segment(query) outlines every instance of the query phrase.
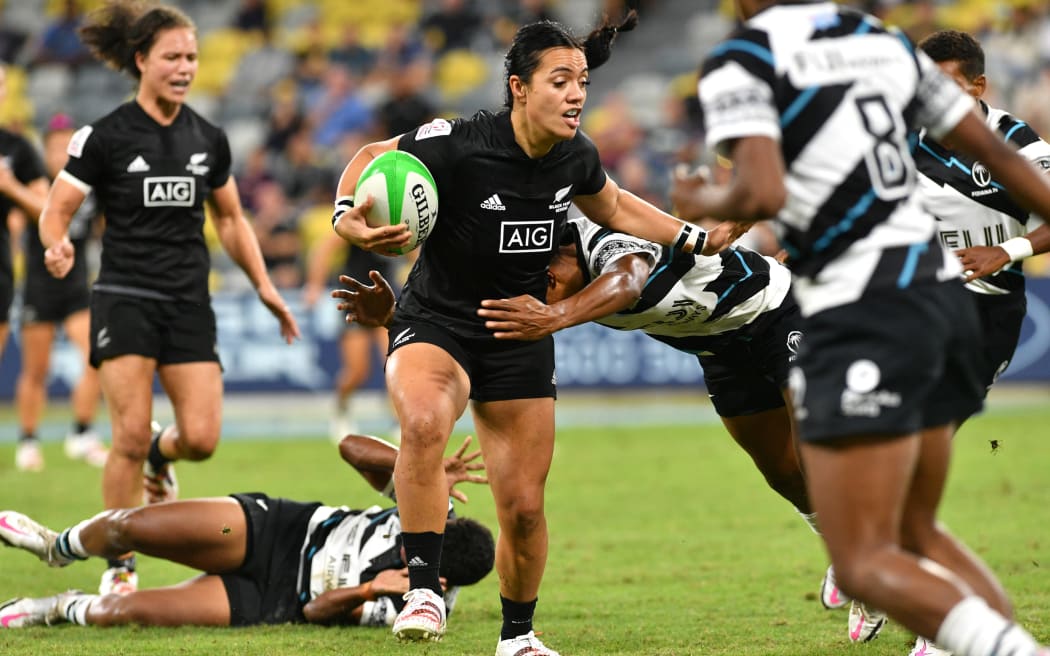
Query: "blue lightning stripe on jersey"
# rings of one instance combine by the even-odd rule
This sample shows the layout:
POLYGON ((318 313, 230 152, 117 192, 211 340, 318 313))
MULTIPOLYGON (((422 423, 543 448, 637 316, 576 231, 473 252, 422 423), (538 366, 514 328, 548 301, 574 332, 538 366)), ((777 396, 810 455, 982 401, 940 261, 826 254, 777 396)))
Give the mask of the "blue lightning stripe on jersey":
POLYGON ((722 43, 711 51, 710 57, 716 57, 732 50, 738 50, 753 55, 769 65, 773 67, 774 63, 771 51, 755 44, 744 40, 734 39, 722 43))
POLYGON ((1018 121, 1006 134, 1004 137, 1004 141, 1009 141, 1012 135, 1018 130, 1023 127, 1025 127, 1028 125, 1022 121, 1018 121))
POLYGON ((825 249, 841 234, 846 232, 851 228, 858 218, 862 216, 872 204, 876 197, 875 190, 871 189, 865 195, 860 198, 854 206, 849 209, 844 217, 836 224, 830 228, 814 243, 813 248, 814 252, 818 252, 825 249))
POLYGON ((920 256, 928 251, 928 243, 915 243, 910 246, 907 253, 905 262, 897 281, 897 287, 903 289, 909 286, 913 279, 920 256))
POLYGON ((748 279, 753 275, 753 271, 748 265, 739 251, 733 253, 740 262, 746 272, 744 276, 730 285, 719 297, 717 302, 720 302, 726 298, 733 290, 737 286, 748 279))
MULTIPOLYGON (((925 143, 920 142, 918 146, 948 168, 957 167, 968 174, 972 175, 972 169, 961 162, 954 155, 946 160, 935 152, 925 143)), ((993 180, 989 185, 1001 190, 1006 190, 1003 186, 993 180)))

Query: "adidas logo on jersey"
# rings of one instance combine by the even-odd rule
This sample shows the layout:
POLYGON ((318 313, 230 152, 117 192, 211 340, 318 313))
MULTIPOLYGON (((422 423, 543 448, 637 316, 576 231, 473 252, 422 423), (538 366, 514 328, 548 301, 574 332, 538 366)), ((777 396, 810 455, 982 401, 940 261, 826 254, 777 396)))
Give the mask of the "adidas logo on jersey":
POLYGON ((505 211, 506 209, 498 195, 499 194, 494 194, 488 198, 479 205, 483 209, 495 211, 505 211))
POLYGON ((147 172, 151 168, 141 155, 138 155, 128 166, 126 170, 130 173, 136 173, 147 172))
POLYGON ((425 567, 429 564, 418 556, 415 556, 407 563, 409 567, 425 567))

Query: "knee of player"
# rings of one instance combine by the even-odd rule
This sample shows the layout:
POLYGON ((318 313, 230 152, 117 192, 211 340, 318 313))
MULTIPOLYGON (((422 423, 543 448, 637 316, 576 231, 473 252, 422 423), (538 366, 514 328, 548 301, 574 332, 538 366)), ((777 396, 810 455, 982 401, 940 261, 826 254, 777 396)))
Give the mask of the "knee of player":
POLYGON ((208 459, 214 452, 220 439, 220 430, 218 425, 213 422, 205 422, 187 422, 186 426, 181 426, 177 440, 177 453, 179 459, 196 461, 208 459))
POLYGON ((139 462, 144 462, 149 454, 151 435, 147 424, 145 431, 133 429, 121 431, 114 431, 114 437, 111 452, 111 457, 115 455, 124 459, 139 462))
POLYGON ((137 545, 136 535, 142 508, 131 508, 129 509, 117 509, 106 511, 105 525, 106 545, 112 548, 122 552, 135 550, 137 545))
POLYGON ((542 494, 532 494, 525 493, 516 495, 505 501, 498 502, 498 509, 501 516, 501 526, 510 532, 518 534, 529 534, 535 531, 545 520, 543 498, 542 494))
POLYGON ((411 413, 406 417, 401 418, 400 424, 401 432, 401 451, 435 451, 439 454, 443 452, 449 436, 447 429, 449 422, 438 413, 425 408, 411 413))

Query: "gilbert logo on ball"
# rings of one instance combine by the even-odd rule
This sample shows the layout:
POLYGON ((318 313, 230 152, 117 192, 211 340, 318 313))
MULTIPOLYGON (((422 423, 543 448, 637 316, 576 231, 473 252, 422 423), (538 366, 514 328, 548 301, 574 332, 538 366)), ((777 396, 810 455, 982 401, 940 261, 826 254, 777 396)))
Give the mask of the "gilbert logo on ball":
POLYGON ((355 199, 361 204, 369 195, 375 200, 367 215, 367 223, 373 227, 403 224, 409 228, 413 238, 399 252, 403 254, 413 250, 423 242, 434 228, 438 211, 438 199, 435 181, 428 169, 419 159, 407 152, 396 150, 383 153, 372 161, 361 174, 354 193, 355 199))

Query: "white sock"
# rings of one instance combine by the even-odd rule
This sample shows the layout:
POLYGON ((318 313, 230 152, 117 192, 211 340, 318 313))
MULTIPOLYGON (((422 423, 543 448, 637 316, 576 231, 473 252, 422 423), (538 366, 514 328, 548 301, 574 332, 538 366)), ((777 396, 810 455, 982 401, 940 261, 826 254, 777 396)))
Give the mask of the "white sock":
POLYGON ((816 512, 808 513, 804 513, 796 508, 796 511, 816 535, 821 535, 818 524, 816 512))
POLYGON ((99 599, 99 595, 76 595, 68 602, 62 612, 70 622, 87 627, 86 615, 90 607, 95 601, 99 599))
POLYGON ((76 556, 83 558, 87 558, 91 555, 86 552, 81 541, 80 536, 81 531, 86 524, 92 520, 84 520, 68 529, 67 537, 69 550, 76 556))
POLYGON ((1034 656, 1039 650, 1039 646, 1031 635, 1019 626, 1011 622, 989 607, 982 598, 975 596, 968 596, 961 601, 949 611, 937 632, 935 641, 938 646, 962 656, 1034 656))

